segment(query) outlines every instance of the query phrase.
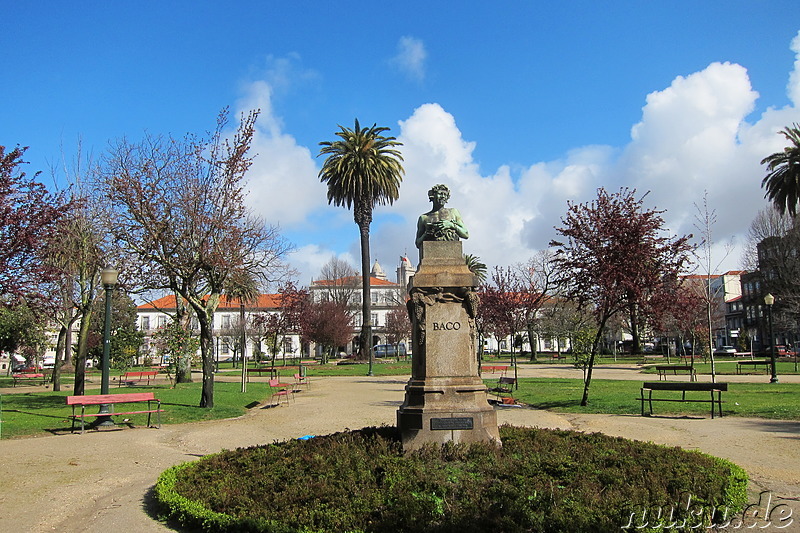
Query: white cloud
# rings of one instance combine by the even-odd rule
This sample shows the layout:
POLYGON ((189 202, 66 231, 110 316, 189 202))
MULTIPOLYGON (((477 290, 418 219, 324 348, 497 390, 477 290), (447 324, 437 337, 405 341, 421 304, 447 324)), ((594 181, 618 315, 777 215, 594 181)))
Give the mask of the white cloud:
POLYGON ((300 247, 293 252, 289 258, 292 265, 299 273, 299 277, 298 281, 301 286, 306 286, 311 283, 312 279, 318 277, 324 265, 329 262, 332 257, 336 256, 337 258, 355 266, 360 264, 360 256, 355 256, 348 252, 340 253, 323 246, 315 244, 309 244, 300 247))
POLYGON ((317 178, 317 167, 309 149, 299 145, 293 137, 283 132, 283 121, 275 114, 272 104, 272 87, 267 81, 256 81, 247 86, 245 95, 239 103, 241 109, 261 108, 261 114, 257 120, 252 152, 257 155, 248 173, 247 184, 249 192, 247 199, 249 207, 268 222, 287 228, 303 223, 312 213, 326 205, 326 189, 317 178))
MULTIPOLYGON (((535 162, 524 168, 502 166, 487 173, 474 160, 475 143, 463 138, 454 117, 436 102, 420 105, 408 119, 399 122, 406 174, 396 204, 377 208, 371 230, 371 259, 379 261, 391 278, 400 255, 406 253, 416 262, 414 239, 417 217, 430 208, 426 190, 438 182, 451 187, 450 205, 459 209, 471 233, 463 250, 479 256, 490 266, 504 266, 527 260, 536 250, 546 247, 567 208, 567 201, 580 203, 592 200, 601 186, 614 193, 621 186, 636 187, 640 194, 650 191, 645 206, 668 210, 663 216, 673 234, 697 233, 694 221, 706 190, 710 209, 716 211, 718 221, 713 228, 715 263, 724 258, 720 245, 735 240, 736 248, 720 266, 721 271, 737 269, 749 222, 766 203, 760 184, 764 171, 760 159, 783 148, 784 139, 777 132, 793 122, 800 122, 800 33, 791 45, 799 57, 787 87, 794 105, 779 109, 769 108, 759 116, 751 117, 758 96, 743 66, 729 63, 713 63, 701 71, 676 77, 669 87, 647 95, 640 122, 631 127, 631 141, 623 147, 589 146, 575 148, 556 161, 535 162)), ((252 173, 250 203, 271 221, 298 225, 326 206, 325 187, 317 181, 315 163, 309 150, 282 131, 282 124, 271 108, 271 86, 264 82, 252 84, 248 103, 259 102, 266 115, 260 120, 256 149, 260 154, 252 173)), ((346 251, 326 244, 302 246, 291 260, 303 273, 301 283, 307 283, 334 252, 359 267, 358 235, 353 223, 346 251)), ((352 214, 340 209, 341 218, 352 214)))
MULTIPOLYGON (((669 231, 675 234, 697 233, 695 205, 702 205, 703 194, 708 190, 709 208, 717 213, 717 222, 712 229, 716 243, 735 242, 736 248, 725 258, 718 243, 714 259, 723 270, 737 269, 749 222, 765 204, 760 184, 764 172, 759 160, 782 147, 783 138, 775 134, 786 125, 800 120, 798 108, 769 109, 753 122, 747 122, 759 94, 752 88, 745 68, 732 63, 713 63, 700 72, 677 77, 667 89, 648 94, 640 122, 632 127, 631 143, 619 149, 606 146, 580 147, 568 153, 563 160, 536 163, 513 174, 506 165, 489 174, 482 174, 472 155, 476 144, 462 138, 454 117, 437 104, 421 105, 408 120, 400 122, 407 178, 401 189, 401 199, 392 211, 404 220, 377 231, 380 254, 391 257, 391 248, 398 252, 408 248, 417 216, 428 209, 426 190, 435 183, 444 183, 452 188, 451 204, 460 210, 472 234, 463 249, 481 257, 490 265, 507 265, 526 260, 535 249, 546 247, 567 208, 567 201, 584 202, 593 199, 599 186, 614 192, 621 186, 636 187, 640 195, 650 191, 645 203, 648 208, 667 209, 664 215, 669 231), (399 226, 404 226, 406 234, 398 246, 399 226)), ((800 77, 793 75, 790 89, 800 90, 800 77)))
POLYGON ((794 68, 790 76, 787 91, 790 100, 795 107, 800 106, 800 30, 793 40, 790 48, 796 55, 794 64, 794 68))
POLYGON ((392 58, 391 62, 402 72, 415 81, 422 81, 425 77, 425 64, 427 57, 427 53, 423 42, 419 39, 408 36, 402 36, 398 42, 397 49, 397 54, 392 58))
POLYGON ((413 243, 417 217, 431 208, 426 191, 436 183, 444 183, 452 190, 450 205, 459 209, 470 232, 470 238, 463 244, 465 252, 480 256, 491 265, 510 264, 526 260, 536 248, 546 246, 553 233, 552 228, 565 209, 567 199, 595 186, 601 169, 607 162, 610 150, 602 147, 589 147, 572 151, 564 162, 534 165, 515 178, 506 165, 489 175, 482 175, 473 158, 474 143, 464 141, 453 116, 437 104, 424 104, 415 110, 409 119, 400 122, 401 132, 397 139, 403 142, 402 152, 405 160, 406 178, 402 184, 400 198, 391 209, 391 214, 401 217, 400 221, 378 226, 373 233, 373 257, 386 258, 396 261, 395 257, 404 252, 417 259, 413 243))
POLYGON ((702 205, 703 191, 708 191, 709 209, 716 212, 717 222, 712 229, 714 240, 718 242, 734 241, 736 247, 725 262, 722 269, 734 269, 738 267, 748 225, 759 209, 766 205, 760 185, 764 172, 759 161, 767 155, 782 148, 782 139, 775 133, 800 115, 795 107, 779 111, 770 108, 752 124, 747 122, 758 98, 743 67, 728 63, 713 63, 703 70, 685 77, 678 76, 669 88, 648 95, 641 122, 632 127, 632 142, 627 146, 616 171, 622 183, 636 186, 641 192, 652 191, 646 204, 667 210, 664 216, 670 229, 677 234, 697 233, 695 205, 702 205))

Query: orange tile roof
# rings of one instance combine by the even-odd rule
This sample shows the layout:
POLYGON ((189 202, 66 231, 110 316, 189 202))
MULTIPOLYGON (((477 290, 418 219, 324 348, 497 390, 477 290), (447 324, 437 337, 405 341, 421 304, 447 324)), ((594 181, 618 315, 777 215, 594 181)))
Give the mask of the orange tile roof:
MULTIPOLYGON (((361 276, 350 276, 352 277, 347 277, 336 280, 318 280, 313 282, 312 285, 324 286, 335 285, 351 285, 361 287, 361 276)), ((374 277, 370 276, 370 286, 400 286, 396 283, 374 277)))
MULTIPOLYGON (((261 294, 255 302, 246 303, 246 308, 251 309, 255 308, 262 309, 278 308, 280 305, 281 294, 261 294)), ((138 310, 167 310, 176 308, 176 299, 175 295, 169 295, 150 302, 146 303, 137 307, 138 310)), ((240 301, 236 298, 230 298, 226 295, 222 295, 217 309, 240 309, 240 301)))

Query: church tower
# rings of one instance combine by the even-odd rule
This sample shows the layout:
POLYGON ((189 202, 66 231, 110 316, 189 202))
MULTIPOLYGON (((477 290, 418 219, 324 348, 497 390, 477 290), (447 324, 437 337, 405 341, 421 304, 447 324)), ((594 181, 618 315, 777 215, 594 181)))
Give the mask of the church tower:
POLYGON ((405 255, 400 257, 400 264, 397 270, 397 282, 401 287, 402 294, 407 294, 410 279, 416 272, 416 271, 408 257, 405 255))

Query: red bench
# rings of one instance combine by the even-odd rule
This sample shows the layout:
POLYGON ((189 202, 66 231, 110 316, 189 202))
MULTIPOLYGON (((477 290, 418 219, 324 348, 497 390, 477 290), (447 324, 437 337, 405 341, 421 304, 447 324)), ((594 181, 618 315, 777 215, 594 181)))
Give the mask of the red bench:
POLYGON ((151 427, 150 423, 152 414, 157 413, 158 429, 161 424, 160 415, 163 411, 160 400, 154 397, 154 392, 138 393, 96 395, 66 396, 66 404, 72 407, 72 427, 70 431, 74 432, 75 423, 79 418, 81 422, 81 434, 83 434, 85 426, 85 418, 90 417, 116 416, 123 415, 148 414, 147 427, 151 427), (146 403, 148 408, 143 409, 120 411, 115 411, 114 406, 121 404, 146 403), (86 406, 99 406, 102 405, 109 405, 109 413, 85 413, 86 406), (78 405, 81 409, 79 415, 75 412, 78 405))
POLYGON ((39 381, 43 385, 47 383, 47 376, 42 373, 18 373, 12 374, 13 384, 15 388, 18 382, 34 382, 39 381))
POLYGON ((158 374, 158 371, 133 371, 129 372, 126 372, 119 378, 118 387, 120 387, 124 384, 129 385, 133 385, 140 382, 146 382, 146 385, 150 385, 150 381, 155 379, 158 374))
POLYGON ((481 372, 489 372, 493 374, 496 372, 500 372, 503 374, 505 374, 510 366, 499 366, 485 365, 481 365, 481 372))

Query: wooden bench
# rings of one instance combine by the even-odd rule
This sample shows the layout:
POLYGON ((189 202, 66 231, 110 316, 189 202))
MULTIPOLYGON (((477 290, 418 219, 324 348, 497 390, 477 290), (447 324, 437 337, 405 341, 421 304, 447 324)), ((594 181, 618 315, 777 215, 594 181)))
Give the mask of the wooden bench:
POLYGON ((23 383, 33 383, 38 382, 42 385, 46 384, 49 378, 43 373, 17 373, 12 375, 13 385, 15 388, 18 382, 23 383))
POLYGON ((118 387, 121 387, 123 384, 128 385, 134 385, 141 382, 146 382, 146 385, 150 385, 150 381, 155 379, 158 374, 158 371, 134 371, 130 372, 126 372, 119 378, 118 387))
POLYGON ((508 370, 509 366, 497 365, 496 366, 490 365, 481 365, 481 373, 487 372, 492 373, 500 372, 504 375, 508 370))
POLYGON ((769 372, 771 369, 771 360, 743 360, 741 361, 737 361, 737 374, 741 374, 742 368, 746 366, 754 367, 755 368, 759 366, 765 366, 766 371, 769 372))
POLYGON ((655 368, 657 370, 660 381, 662 378, 666 381, 667 373, 672 371, 673 375, 677 375, 679 371, 682 372, 688 372, 690 376, 690 381, 696 381, 696 371, 694 367, 690 365, 656 365, 655 368))
POLYGON ((661 401, 666 402, 690 402, 711 403, 711 417, 714 418, 715 414, 715 404, 718 408, 719 416, 722 416, 722 410, 721 391, 727 391, 728 383, 722 383, 676 382, 664 381, 659 381, 657 382, 644 382, 641 391, 641 396, 639 400, 641 403, 641 414, 645 417, 645 402, 649 405, 650 416, 653 414, 652 403, 661 401), (660 391, 681 392, 681 398, 653 398, 653 391, 660 391), (686 392, 706 392, 710 393, 710 398, 686 398, 686 392))
POLYGON ((514 404, 513 391, 516 384, 516 379, 512 377, 503 377, 505 376, 499 378, 497 386, 489 389, 489 391, 496 396, 498 401, 503 404, 514 404))
POLYGON ((66 404, 72 407, 72 427, 70 431, 74 432, 75 423, 79 418, 81 422, 81 434, 84 434, 85 418, 90 417, 96 417, 142 414, 148 414, 147 427, 150 427, 152 413, 157 413, 158 429, 161 425, 160 415, 163 411, 160 400, 154 397, 154 393, 148 392, 146 393, 136 393, 78 396, 66 396, 66 404), (115 411, 114 406, 121 404, 131 404, 147 402, 147 409, 115 411), (99 406, 102 405, 109 405, 109 413, 85 413, 86 406, 99 406), (79 415, 75 413, 77 406, 81 407, 79 415), (155 402, 155 408, 152 407, 155 402))
POLYGON ((277 378, 279 374, 278 368, 266 368, 248 368, 246 372, 247 374, 247 380, 249 383, 250 375, 255 374, 259 376, 264 374, 268 374, 269 378, 272 379, 277 378))

